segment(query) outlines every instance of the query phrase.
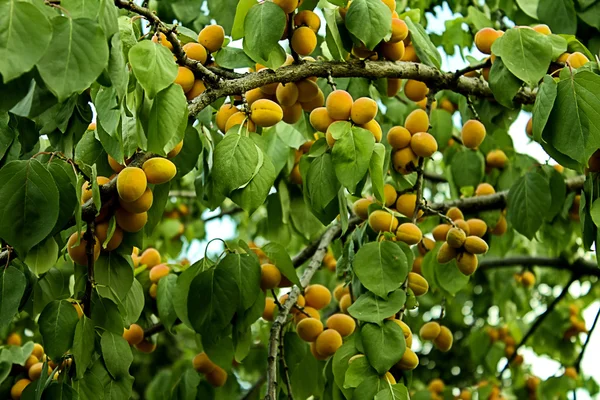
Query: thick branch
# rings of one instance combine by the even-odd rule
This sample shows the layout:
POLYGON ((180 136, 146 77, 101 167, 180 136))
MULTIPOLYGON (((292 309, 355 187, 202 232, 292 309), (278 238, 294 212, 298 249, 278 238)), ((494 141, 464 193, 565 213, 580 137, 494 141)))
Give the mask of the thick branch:
POLYGON ((586 340, 583 345, 579 355, 575 363, 575 367, 578 373, 580 370, 581 364, 584 354, 589 343, 592 335, 597 325, 598 321, 600 317, 600 308, 597 313, 593 322, 592 326, 587 334, 587 336, 586 340))
POLYGON ((528 256, 515 256, 503 258, 484 258, 480 260, 478 270, 487 270, 501 268, 505 268, 517 266, 530 267, 534 266, 551 268, 571 271, 575 277, 588 276, 593 276, 600 277, 600 269, 595 262, 580 258, 572 262, 559 258, 528 256))

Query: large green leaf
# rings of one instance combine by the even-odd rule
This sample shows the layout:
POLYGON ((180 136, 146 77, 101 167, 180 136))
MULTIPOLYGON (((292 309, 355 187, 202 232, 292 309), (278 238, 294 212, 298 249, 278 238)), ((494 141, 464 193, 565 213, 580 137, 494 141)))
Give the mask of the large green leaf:
POLYGON ((133 360, 133 355, 130 347, 127 341, 120 335, 107 331, 102 334, 101 343, 102 356, 107 369, 111 376, 116 379, 122 376, 127 376, 129 368, 133 360))
POLYGON ((75 362, 76 375, 78 379, 82 378, 91 362, 95 350, 94 346, 96 333, 92 321, 84 315, 79 320, 76 326, 73 343, 72 352, 75 362))
POLYGON ((275 68, 282 64, 284 60, 285 54, 280 54, 283 50, 278 43, 284 31, 286 23, 286 17, 281 7, 272 2, 263 2, 252 6, 247 13, 244 24, 245 35, 243 45, 246 52, 251 58, 271 68, 275 68))
POLYGON ((138 43, 129 50, 129 59, 133 73, 150 98, 154 98, 158 93, 169 86, 176 78, 178 69, 177 64, 174 62, 172 53, 164 46, 146 40, 138 43))
POLYGON ((23 366, 25 365, 27 360, 33 351, 34 345, 34 341, 30 341, 20 346, 13 346, 15 345, 5 346, 0 351, 0 363, 7 362, 11 364, 17 364, 23 366))
POLYGON ((324 209, 332 200, 336 198, 338 190, 340 186, 335 174, 332 158, 331 154, 325 153, 320 156, 315 158, 309 167, 306 177, 306 183, 313 208, 320 210, 324 209))
POLYGON ((3 329, 10 324, 13 318, 18 311, 19 306, 27 284, 24 274, 16 268, 12 266, 8 266, 0 271, 0 329, 3 329))
POLYGON ((542 133, 550 116, 557 94, 557 84, 550 75, 546 75, 543 79, 543 81, 540 85, 536 98, 532 114, 532 126, 533 136, 536 141, 541 142, 542 138, 542 133))
POLYGON ((350 358, 358 353, 355 344, 356 333, 348 338, 345 342, 335 353, 332 360, 332 371, 336 385, 345 393, 350 393, 344 387, 345 376, 349 366, 348 362, 350 358))
POLYGON ((121 255, 113 251, 100 255, 94 266, 95 272, 95 277, 98 293, 102 296, 114 300, 115 302, 124 301, 131 287, 134 278, 133 269, 127 260, 121 255))
POLYGON ((373 188, 373 192, 376 199, 383 202, 384 200, 384 184, 385 182, 384 169, 386 150, 384 145, 380 143, 375 143, 369 164, 369 174, 371 179, 371 183, 373 188))
MULTIPOLYGON (((237 40, 243 38, 245 35, 245 20, 249 10, 255 5, 257 4, 257 0, 240 0, 237 5, 231 35, 233 40, 237 40)), ((219 65, 223 65, 220 62, 219 65)))
POLYGON ((74 93, 79 93, 91 86, 107 65, 109 56, 108 45, 104 34, 100 26, 96 21, 85 18, 70 18, 59 16, 52 19, 53 36, 47 51, 37 64, 38 70, 49 89, 58 97, 59 101, 63 101, 74 93))
POLYGON ((158 284, 157 301, 157 306, 160 320, 168 331, 170 331, 177 318, 177 315, 173 303, 173 296, 176 290, 177 280, 177 276, 173 274, 170 274, 160 280, 158 284))
POLYGON ((361 329, 361 337, 366 355, 371 366, 377 371, 380 376, 386 372, 401 359, 404 353, 406 346, 404 335, 401 327, 394 321, 388 320, 381 326, 369 323, 364 324, 361 329))
POLYGON ((349 7, 345 19, 345 24, 349 32, 364 43, 367 48, 372 50, 380 42, 385 38, 391 36, 391 11, 382 1, 362 0, 354 0, 349 7))
POLYGON ((492 90, 495 99, 504 106, 510 108, 514 108, 513 102, 512 100, 519 90, 522 84, 522 82, 509 71, 505 66, 500 57, 497 57, 490 70, 489 85, 492 90))
POLYGON ((539 0, 537 8, 537 15, 540 22, 548 24, 554 33, 571 34, 575 34, 577 30, 577 17, 573 0, 539 0))
POLYGON ((0 0, 0 73, 5 83, 32 69, 45 52, 50 42, 52 35, 52 26, 43 13, 34 5, 26 1, 0 0))
POLYGON ((261 271, 260 266, 255 258, 247 254, 228 254, 216 267, 234 278, 237 283, 239 291, 240 306, 242 310, 246 310, 252 306, 257 298, 260 285, 261 271))
POLYGON ((188 308, 187 299, 191 283, 196 276, 212 266, 214 264, 210 259, 204 258, 195 263, 184 271, 183 273, 179 275, 177 282, 177 289, 173 295, 173 299, 174 307, 178 317, 181 319, 184 324, 191 328, 192 328, 191 322, 189 321, 188 314, 188 308))
POLYGON ((40 332, 42 336, 44 349, 49 358, 55 361, 60 359, 72 346, 76 327, 79 320, 77 312, 71 303, 65 300, 56 300, 51 302, 45 307, 40 316, 38 322, 40 332))
POLYGON ((480 152, 468 149, 461 149, 453 157, 450 167, 453 180, 457 188, 468 187, 470 186, 475 187, 482 181, 485 170, 485 162, 483 157, 480 152))
POLYGON ((406 256, 402 249, 393 242, 385 241, 379 242, 372 242, 362 246, 356 254, 353 265, 356 274, 363 286, 378 296, 387 299, 389 293, 399 288, 406 278, 408 273, 408 264, 406 256))
POLYGON ((158 154, 164 155, 178 144, 183 139, 187 123, 188 112, 187 103, 183 90, 180 85, 174 84, 159 92, 153 102, 148 117, 148 126, 147 130, 148 150, 158 154))
POLYGON ((213 177, 218 190, 225 195, 249 182, 253 175, 259 161, 258 150, 254 143, 250 138, 240 135, 231 133, 225 136, 217 145, 214 152, 214 164, 212 172, 213 177))
POLYGON ((389 295, 387 300, 381 298, 371 292, 365 293, 359 296, 357 300, 348 308, 348 312, 351 316, 360 321, 381 324, 383 320, 392 316, 399 312, 406 300, 406 291, 399 289, 389 295))
POLYGON ((272 187, 276 177, 275 169, 269 156, 263 153, 263 162, 255 176, 250 181, 247 185, 232 192, 230 196, 232 200, 246 211, 251 214, 262 205, 263 205, 272 187))
POLYGON ((529 172, 518 180, 511 188, 508 195, 508 212, 507 216, 509 221, 516 230, 531 240, 541 225, 551 205, 551 200, 548 194, 550 190, 549 185, 547 180, 539 174, 534 172, 529 172))
POLYGON ((357 127, 353 127, 344 132, 341 136, 337 137, 332 153, 332 159, 336 175, 338 179, 350 192, 354 192, 358 183, 362 180, 368 169, 375 142, 373 135, 370 131, 357 127))
POLYGON ((437 49, 421 24, 414 22, 410 17, 404 19, 409 29, 411 39, 418 57, 421 62, 427 65, 440 69, 441 67, 441 57, 437 49))
POLYGON ((51 237, 46 239, 46 240, 39 244, 29 251, 24 261, 31 270, 38 276, 50 270, 55 264, 58 257, 58 246, 55 240, 51 237))
POLYGON ((410 398, 407 387, 401 383, 397 383, 386 387, 382 390, 375 396, 374 400, 410 400, 410 398))
POLYGON ((93 296, 92 301, 92 313, 91 318, 95 326, 114 333, 122 335, 124 326, 123 322, 123 318, 116 303, 110 299, 97 296, 93 296))
POLYGON ((134 279, 130 289, 124 301, 124 305, 126 312, 127 316, 125 319, 125 325, 130 325, 138 320, 144 308, 145 302, 144 293, 143 288, 140 282, 136 279, 134 279))
POLYGON ((42 241, 52 230, 58 218, 59 210, 59 194, 52 176, 36 158, 25 161, 13 161, 5 165, 0 171, 0 201, 2 205, 0 213, 0 237, 13 247, 19 254, 23 254, 30 250, 33 246, 42 241))

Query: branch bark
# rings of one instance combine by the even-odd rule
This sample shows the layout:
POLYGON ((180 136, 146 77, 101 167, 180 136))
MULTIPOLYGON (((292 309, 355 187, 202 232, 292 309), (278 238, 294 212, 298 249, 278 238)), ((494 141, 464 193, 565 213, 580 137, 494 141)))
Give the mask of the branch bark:
POLYGON ((592 335, 598 323, 598 321, 600 317, 600 308, 597 313, 593 322, 592 326, 587 334, 587 336, 586 340, 583 345, 580 353, 575 363, 575 367, 578 373, 579 372, 580 372, 581 363, 585 352, 588 345, 590 341, 592 335))

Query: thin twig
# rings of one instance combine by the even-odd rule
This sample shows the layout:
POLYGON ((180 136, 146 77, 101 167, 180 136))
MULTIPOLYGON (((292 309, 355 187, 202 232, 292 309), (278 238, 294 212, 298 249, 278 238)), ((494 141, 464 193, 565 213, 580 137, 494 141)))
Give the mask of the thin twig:
POLYGON ((94 235, 95 222, 92 220, 87 222, 87 227, 83 238, 86 242, 85 250, 87 259, 87 277, 85 291, 83 301, 83 311, 87 317, 91 317, 91 300, 93 288, 95 287, 94 268, 95 256, 94 252, 95 248, 96 239, 94 235))
POLYGON ((469 108, 473 114, 476 120, 480 121, 480 118, 478 113, 475 108, 473 103, 469 95, 467 95, 466 98, 467 104, 469 108))
POLYGON ((228 216, 243 212, 243 209, 239 207, 235 207, 233 208, 225 211, 221 211, 220 213, 210 216, 202 220, 206 222, 216 219, 220 219, 225 216, 228 216))
POLYGON ((592 326, 587 334, 587 337, 584 343, 577 359, 575 363, 575 367, 578 373, 580 370, 581 364, 584 354, 592 336, 592 334, 597 325, 600 315, 600 307, 594 319, 592 326))
POLYGON ((468 66, 464 68, 455 71, 454 74, 454 80, 457 81, 462 76, 470 72, 479 70, 480 69, 491 66, 491 59, 488 57, 485 61, 478 64, 468 66))
POLYGON ((288 399, 293 400, 293 395, 289 371, 285 358, 284 347, 283 334, 283 330, 280 331, 279 344, 280 360, 282 364, 284 373, 285 381, 288 393, 288 399))

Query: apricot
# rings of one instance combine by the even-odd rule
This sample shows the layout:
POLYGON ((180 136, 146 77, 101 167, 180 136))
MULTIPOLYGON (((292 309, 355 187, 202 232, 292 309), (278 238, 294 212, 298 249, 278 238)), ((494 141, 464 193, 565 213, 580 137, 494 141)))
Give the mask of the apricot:
POLYGON ((228 378, 227 372, 222 368, 216 365, 214 370, 206 374, 206 379, 211 386, 216 387, 220 387, 224 386, 228 378))
POLYGON ((291 46, 295 52, 302 56, 307 56, 311 54, 315 49, 317 45, 317 38, 315 32, 311 28, 304 26, 295 29, 293 35, 292 34, 291 46))
POLYGON ((261 281, 260 283, 261 289, 266 290, 276 288, 279 284, 281 280, 282 276, 279 270, 275 265, 268 263, 261 265, 261 281))
POLYGON ((413 168, 417 166, 418 156, 414 153, 410 147, 405 147, 395 152, 392 157, 392 162, 395 170, 402 174, 407 174, 411 172, 413 168))
POLYGON ((421 100, 425 99, 429 91, 428 87, 425 83, 418 81, 408 79, 404 87, 404 92, 407 98, 415 102, 421 101, 421 100))
POLYGON ((404 354, 400 360, 396 365, 396 367, 402 370, 413 370, 418 366, 419 362, 418 355, 417 357, 416 353, 409 348, 406 348, 404 354))
MULTIPOLYGON (((90 182, 85 182, 82 186, 82 193, 81 200, 82 204, 83 204, 92 198, 93 194, 92 192, 92 188, 89 183, 90 182)), ((99 187, 110 182, 110 179, 102 176, 98 176, 96 180, 99 187)))
POLYGON ((147 269, 150 269, 157 265, 161 263, 161 256, 159 252, 154 248, 148 248, 141 254, 139 262, 143 265, 144 263, 147 267, 147 269))
POLYGON ((11 345, 17 346, 21 346, 22 342, 21 336, 18 333, 14 332, 8 336, 6 340, 6 344, 11 345))
POLYGON ((451 349, 453 342, 453 336, 451 331, 445 326, 441 326, 441 329, 439 334, 433 341, 434 344, 440 351, 445 352, 449 351, 451 349))
POLYGON ((487 183, 482 183, 477 186, 477 187, 475 191, 475 196, 480 196, 491 195, 496 193, 494 188, 493 187, 493 186, 487 183))
POLYGON ((472 235, 468 236, 464 242, 464 247, 467 252, 474 254, 485 254, 489 248, 487 244, 484 240, 477 236, 472 235))
POLYGON ((394 385, 397 383, 393 375, 392 375, 389 371, 384 374, 383 378, 385 378, 389 384, 394 385))
POLYGON ((312 99, 308 101, 302 102, 300 102, 300 103, 302 110, 311 113, 314 109, 325 106, 325 100, 323 92, 317 87, 318 91, 317 90, 317 95, 312 99))
POLYGON ((283 117, 283 112, 280 106, 276 103, 270 100, 264 99, 260 99, 253 103, 251 107, 252 117, 252 121, 257 125, 263 127, 269 127, 274 125, 281 121, 283 117))
MULTIPOLYGON (((84 238, 84 233, 79 234, 76 232, 69 237, 67 244, 67 250, 69 255, 74 262, 79 265, 86 266, 88 265, 88 259, 86 254, 86 250, 87 242, 84 238), (80 241, 78 246, 75 245, 79 236, 80 236, 80 241)), ((99 258, 101 248, 99 240, 95 240, 94 249, 93 247, 94 262, 99 258)))
POLYGON ((312 11, 308 10, 303 10, 294 16, 294 25, 297 27, 301 26, 305 26, 317 33, 321 25, 321 21, 317 14, 312 11))
POLYGON ((575 69, 579 68, 589 62, 589 60, 583 53, 579 52, 574 52, 567 57, 566 62, 570 66, 575 69))
POLYGON ((282 120, 288 124, 294 124, 300 120, 302 116, 303 111, 301 103, 296 103, 290 106, 282 106, 283 116, 282 120))
MULTIPOLYGON (((394 43, 405 40, 408 35, 409 31, 407 24, 402 20, 398 18, 392 18, 392 35, 389 41, 390 42, 394 43)), ((404 42, 403 47, 404 49, 404 42)))
POLYGON ((424 110, 420 109, 416 109, 410 113, 407 117, 405 121, 405 128, 413 135, 420 132, 426 132, 429 130, 429 126, 430 122, 427 114, 424 110))
POLYGON ((140 344, 144 339, 144 332, 141 326, 137 324, 131 324, 129 329, 125 328, 122 337, 128 342, 130 346, 140 344))
POLYGON ((350 117, 353 104, 353 100, 351 95, 347 91, 343 90, 335 90, 329 94, 326 100, 326 108, 329 115, 331 119, 338 120, 348 120, 350 117))
POLYGON ((466 221, 469 227, 469 232, 471 236, 483 237, 487 231, 487 226, 485 222, 483 220, 475 218, 472 218, 466 221))
MULTIPOLYGON (((190 101, 202 94, 206 89, 206 87, 203 81, 199 79, 196 79, 193 83, 193 85, 191 89, 186 93, 186 99, 190 101)), ((172 157, 168 156, 166 156, 170 158, 172 157)))
POLYGON ((124 169, 125 167, 126 166, 122 165, 115 160, 112 156, 108 155, 108 162, 111 168, 114 172, 118 173, 124 169))
POLYGON ((326 357, 318 353, 316 349, 316 342, 312 342, 311 344, 310 342, 310 350, 315 359, 322 361, 326 360, 329 357, 326 357))
POLYGON ((433 340, 439 336, 441 329, 441 327, 438 322, 432 321, 424 324, 421 328, 419 332, 419 336, 420 336, 422 340, 433 340))
POLYGON ((405 148, 410 145, 411 135, 409 131, 405 128, 401 126, 394 126, 388 131, 387 136, 387 140, 390 145, 394 149, 401 149, 405 148))
POLYGON ((327 329, 320 334, 317 338, 315 344, 317 353, 325 357, 328 357, 332 355, 336 352, 338 348, 342 346, 343 342, 342 337, 339 332, 333 329, 327 329))
POLYGON ((291 82, 285 84, 279 83, 276 90, 276 96, 277 100, 281 106, 290 106, 294 104, 298 101, 298 97, 299 93, 298 88, 295 83, 291 82))
POLYGON ((353 212, 359 217, 365 221, 368 217, 368 206, 373 202, 369 200, 364 198, 361 198, 354 202, 353 207, 353 212))
POLYGON ((460 220, 458 219, 463 219, 464 221, 464 216, 462 212, 459 208, 455 207, 451 207, 446 213, 446 216, 450 218, 453 221, 460 220))
POLYGON ((140 231, 145 225, 148 219, 147 212, 139 213, 131 213, 121 208, 115 212, 116 220, 118 226, 126 232, 134 233, 140 231))
POLYGON ((27 379, 19 379, 11 388, 10 393, 11 397, 13 400, 17 400, 21 399, 21 397, 22 393, 27 386, 31 383, 31 380, 27 379))
POLYGON ((533 137, 532 126, 532 118, 530 118, 527 123, 526 128, 526 132, 527 136, 532 137, 533 137))
MULTIPOLYGON (((295 83, 298 89, 298 102, 305 103, 313 101, 316 99, 320 101, 318 96, 323 96, 322 92, 316 83, 308 79, 304 79, 295 83)), ((333 115, 332 118, 337 119, 333 117, 333 115)), ((319 105, 322 106, 323 104, 319 105)))
POLYGON ((44 355, 44 349, 42 345, 38 343, 34 343, 34 347, 31 354, 32 355, 36 356, 38 359, 42 359, 42 358, 44 355))
POLYGON ((297 0, 273 0, 273 2, 282 8, 285 14, 289 14, 293 12, 299 5, 299 1, 297 0))
POLYGON ((337 313, 332 315, 327 319, 326 324, 327 328, 337 331, 342 337, 346 337, 352 334, 356 328, 356 324, 355 320, 351 317, 345 314, 337 313))
POLYGON ((320 132, 326 132, 328 127, 335 121, 330 117, 328 112, 325 107, 320 107, 313 110, 310 114, 310 122, 314 129, 320 132))
POLYGON ((429 285, 426 279, 420 275, 413 272, 408 272, 408 287, 414 292, 415 296, 419 296, 423 295, 427 293, 429 288, 429 285))
POLYGON ((206 49, 202 44, 196 43, 191 42, 184 45, 183 49, 186 54, 188 58, 200 62, 201 64, 205 64, 207 59, 207 53, 206 49))
POLYGON ((410 144, 411 148, 416 155, 420 157, 431 157, 438 149, 438 145, 436 139, 430 134, 426 132, 418 132, 412 136, 410 144))
POLYGON ((463 126, 461 131, 461 135, 462 141, 464 146, 471 149, 476 149, 483 141, 486 135, 486 128, 480 121, 471 119, 467 121, 463 126))
POLYGON ((274 313, 276 308, 276 306, 275 302, 273 298, 267 297, 265 303, 265 307, 262 316, 263 319, 267 321, 273 321, 274 317, 274 313))
POLYGON ((368 219, 369 225, 376 233, 383 232, 393 232, 397 229, 398 225, 398 221, 396 217, 390 213, 386 211, 382 210, 375 210, 370 214, 368 219))
POLYGON ((414 245, 419 243, 422 239, 422 233, 418 226, 412 223, 402 223, 398 228, 396 232, 396 238, 401 241, 409 245, 414 245))
POLYGON ((450 246, 449 246, 447 242, 444 242, 440 248, 438 252, 437 259, 438 263, 444 264, 451 261, 453 259, 457 257, 458 253, 456 249, 450 246))
POLYGON ((545 35, 549 35, 552 34, 551 30, 548 26, 548 25, 543 24, 539 24, 535 26, 534 25, 533 30, 534 30, 545 35))
POLYGON ((183 140, 181 140, 174 148, 167 153, 167 158, 173 158, 177 156, 181 151, 183 146, 183 140))
POLYGON ((313 318, 306 318, 301 320, 296 327, 296 331, 299 337, 303 340, 307 342, 312 342, 316 340, 319 335, 323 332, 323 325, 321 321, 317 319, 313 318))
POLYGON ((151 353, 155 351, 157 346, 156 345, 156 344, 148 340, 144 339, 144 340, 136 345, 135 346, 136 349, 144 353, 151 353))
MULTIPOLYGON (((40 378, 41 376, 44 363, 43 362, 39 362, 34 364, 29 368, 28 374, 30 381, 34 381, 40 378)), ((51 372, 52 372, 50 368, 48 368, 47 375, 50 376, 51 372)))
POLYGON ((27 359, 25 363, 25 367, 28 371, 31 367, 32 366, 40 361, 39 358, 34 355, 30 355, 27 359))
POLYGON ((331 300, 331 293, 328 288, 322 285, 318 284, 314 284, 308 286, 305 291, 304 296, 306 301, 306 305, 315 309, 320 310, 330 304, 331 300))
POLYGON ((406 348, 411 348, 412 346, 412 332, 410 328, 406 323, 401 320, 397 319, 393 319, 393 321, 401 327, 405 340, 406 344, 406 348))
POLYGON ((352 300, 350 294, 348 293, 349 294, 344 294, 339 301, 339 307, 341 311, 345 314, 348 314, 347 309, 351 306, 352 302, 352 300))
POLYGON ((344 284, 340 284, 338 285, 337 285, 333 292, 334 298, 339 302, 343 296, 347 294, 349 295, 349 286, 345 286, 344 284))
POLYGON ((387 78, 387 86, 386 93, 388 97, 393 97, 397 94, 400 89, 402 84, 402 80, 398 78, 387 78))
POLYGON ((203 28, 200 32, 198 38, 198 42, 206 48, 208 52, 212 53, 219 50, 223 46, 225 35, 224 29, 219 25, 210 25, 203 28))
POLYGON ((119 203, 122 208, 131 213, 141 213, 149 210, 153 203, 153 193, 150 188, 146 188, 145 192, 141 197, 136 200, 132 202, 127 202, 119 198, 119 203))
POLYGON ((465 275, 469 275, 473 274, 476 270, 478 265, 478 260, 476 256, 468 252, 462 252, 456 256, 457 261, 457 265, 460 271, 465 275))
POLYGON ((96 236, 98 241, 102 247, 107 251, 111 251, 119 247, 123 239, 123 232, 120 228, 116 226, 114 230, 113 234, 109 242, 104 247, 104 244, 108 236, 108 230, 109 226, 108 222, 104 222, 96 225, 96 236))
POLYGON ((164 264, 160 264, 155 266, 150 270, 149 276, 150 282, 158 284, 159 280, 168 275, 170 271, 170 267, 168 265, 164 264))
MULTIPOLYGON (((417 197, 415 193, 406 193, 399 196, 396 202, 396 210, 402 214, 410 218, 414 215, 417 197)), ((419 214, 422 215, 422 211, 420 211, 419 214)))
POLYGON ((424 256, 435 247, 435 241, 427 237, 423 237, 422 241, 417 245, 417 248, 419 252, 422 256, 424 256))
POLYGON ((180 85, 185 93, 189 92, 192 88, 194 84, 195 79, 194 75, 192 71, 186 67, 182 67, 178 67, 178 72, 176 77, 174 83, 180 85))
POLYGON ((245 98, 248 105, 250 106, 256 101, 260 99, 264 99, 266 98, 271 99, 270 96, 262 92, 263 91, 259 88, 255 88, 245 92, 245 98))
POLYGON ((397 61, 401 60, 404 55, 405 51, 405 46, 403 41, 400 40, 396 42, 392 42, 382 43, 379 47, 382 56, 391 61, 397 61))
POLYGON ((423 256, 416 256, 414 260, 411 269, 411 271, 422 275, 422 268, 423 256))
POLYGON ((150 287, 148 292, 150 297, 153 299, 156 299, 157 297, 158 286, 156 283, 152 283, 150 287))
POLYGON ((457 227, 453 227, 448 230, 448 232, 446 237, 446 241, 449 246, 457 249, 462 247, 465 241, 467 236, 465 232, 461 229, 457 227))
MULTIPOLYGON (((405 51, 404 55, 401 60, 402 61, 414 62, 418 62, 420 61, 416 53, 415 49, 413 45, 406 45, 406 42, 405 45, 405 51)), ((407 37, 405 40, 408 39, 407 37)))
POLYGON ((176 175, 177 171, 176 166, 170 160, 163 158, 158 157, 154 157, 144 162, 142 168, 146 176, 148 183, 155 184, 160 184, 168 182, 176 175))
POLYGON ((378 109, 377 103, 373 100, 366 97, 362 97, 356 100, 355 100, 351 108, 351 118, 354 123, 360 125, 365 124, 374 119, 377 113, 378 109))
POLYGON ((395 12, 396 6, 396 1, 394 0, 381 0, 390 10, 390 12, 395 12))
POLYGON ((219 109, 216 115, 215 119, 218 129, 225 134, 226 130, 226 125, 229 118, 233 115, 239 112, 239 110, 231 104, 223 104, 219 109))
POLYGON ((128 202, 133 202, 143 195, 147 187, 147 180, 146 175, 141 168, 133 167, 126 167, 118 174, 117 181, 117 190, 121 199, 128 202))
POLYGON ((157 34, 153 35, 151 40, 155 43, 159 43, 164 46, 168 48, 169 50, 173 50, 173 46, 167 38, 165 34, 161 32, 159 32, 157 37, 157 34))
POLYGON ((205 374, 212 372, 217 366, 217 365, 213 363, 205 352, 201 352, 194 357, 192 361, 193 368, 198 372, 205 374))
POLYGON ((536 279, 535 280, 535 276, 532 272, 528 271, 525 271, 522 275, 521 279, 521 283, 522 283, 524 287, 528 288, 532 287, 535 283, 536 279))
POLYGON ((320 320, 320 312, 312 307, 306 306, 304 307, 303 308, 303 312, 299 312, 295 314, 294 318, 294 322, 296 325, 302 320, 308 318, 313 318, 319 320, 320 320))
POLYGON ((441 242, 445 241, 449 230, 450 230, 451 226, 452 225, 444 224, 439 224, 432 230, 432 234, 436 242, 441 242))
POLYGON ((241 112, 237 112, 231 116, 230 116, 226 123, 225 128, 225 132, 228 132, 232 128, 236 126, 244 126, 250 132, 256 132, 256 127, 254 121, 248 118, 245 113, 241 112))
POLYGON ((364 124, 358 126, 369 131, 373 134, 375 140, 378 144, 381 141, 382 137, 382 129, 378 122, 377 121, 373 119, 364 124))
POLYGON ((384 203, 386 207, 390 207, 394 205, 396 201, 397 197, 397 193, 395 188, 390 184, 385 184, 383 189, 384 193, 384 203))
POLYGON ((479 30, 476 34, 474 38, 475 44, 479 51, 483 53, 488 55, 492 53, 491 49, 492 45, 503 33, 502 31, 498 31, 492 28, 487 27, 479 30))

